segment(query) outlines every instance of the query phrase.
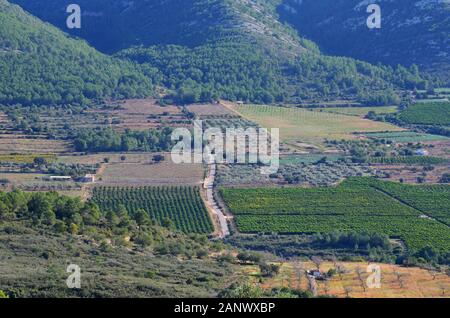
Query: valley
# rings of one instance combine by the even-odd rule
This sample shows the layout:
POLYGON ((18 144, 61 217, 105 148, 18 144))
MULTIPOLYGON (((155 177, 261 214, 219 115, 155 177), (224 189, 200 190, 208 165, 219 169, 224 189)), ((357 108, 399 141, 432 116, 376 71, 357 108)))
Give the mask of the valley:
POLYGON ((386 37, 384 29, 375 30, 378 41, 357 33, 361 26, 360 14, 365 2, 352 1, 228 0, 152 1, 80 0, 82 29, 67 29, 65 23, 67 1, 47 0, 36 1, 0 0, 0 298, 226 297, 230 298, 401 297, 449 298, 450 281, 450 67, 445 55, 448 42, 440 36, 449 32, 447 3, 439 1, 409 1, 417 18, 410 21, 407 10, 389 1, 378 1, 385 12, 393 11, 383 24, 388 31, 397 30, 406 41, 386 37), (197 121, 214 136, 186 142, 183 149, 192 160, 191 149, 198 143, 205 157, 201 161, 175 162, 173 153, 184 135, 195 135, 197 121), (66 288, 66 266, 77 263, 83 270, 83 288, 66 288), (208 154, 228 129, 245 132, 220 145, 234 156, 222 156, 219 148, 208 154), (366 281, 372 273, 370 265, 381 267, 381 288, 371 288, 366 281), (264 139, 253 138, 265 128, 272 132, 264 139), (416 20, 425 21, 424 30, 417 30, 416 20), (243 163, 238 161, 233 151, 243 153, 243 163), (324 27, 334 23, 338 25, 325 33, 324 27), (278 169, 264 173, 269 165, 278 169), (348 37, 344 42, 339 31, 348 37))

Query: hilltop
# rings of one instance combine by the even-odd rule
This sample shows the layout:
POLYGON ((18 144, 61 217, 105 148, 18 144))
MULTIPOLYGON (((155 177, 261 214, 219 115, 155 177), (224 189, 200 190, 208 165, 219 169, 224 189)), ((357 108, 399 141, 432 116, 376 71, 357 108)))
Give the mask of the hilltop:
POLYGON ((445 85, 450 83, 450 39, 448 35, 450 31, 450 2, 445 0, 410 0, 396 1, 384 0, 372 1, 350 0, 324 0, 320 1, 312 0, 284 0, 279 9, 281 17, 293 26, 304 36, 316 42, 325 53, 336 55, 344 55, 374 63, 381 63, 394 66, 400 64, 409 67, 414 64, 418 65, 420 69, 439 76, 445 85), (375 3, 381 6, 382 24, 380 29, 369 30, 366 25, 366 20, 369 15, 366 10, 369 3, 375 3))
POLYGON ((249 101, 260 103, 289 102, 299 102, 312 99, 335 99, 339 98, 354 99, 367 102, 370 96, 376 99, 382 94, 389 104, 399 100, 393 90, 407 88, 425 88, 427 84, 415 69, 396 68, 378 66, 344 57, 332 57, 323 55, 314 43, 300 37, 295 30, 281 20, 277 12, 280 1, 242 0, 141 1, 131 2, 98 0, 92 1, 78 1, 82 11, 82 28, 78 30, 68 30, 65 25, 65 7, 71 1, 44 0, 37 2, 14 0, 27 10, 38 17, 55 25, 63 31, 84 39, 96 49, 123 59, 139 63, 143 74, 154 74, 148 70, 158 69, 157 83, 169 89, 171 99, 181 103, 208 101, 218 98, 249 101))

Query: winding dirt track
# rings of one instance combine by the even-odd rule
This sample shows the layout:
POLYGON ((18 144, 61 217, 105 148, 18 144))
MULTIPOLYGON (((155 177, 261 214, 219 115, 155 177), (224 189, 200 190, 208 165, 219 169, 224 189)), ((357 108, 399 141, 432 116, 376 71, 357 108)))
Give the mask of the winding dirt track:
POLYGON ((216 201, 213 194, 215 177, 216 173, 217 166, 215 162, 214 162, 209 165, 209 173, 204 182, 204 186, 206 190, 206 203, 210 209, 217 218, 220 227, 220 231, 218 237, 223 238, 230 235, 230 231, 228 225, 227 219, 224 213, 220 208, 218 203, 216 201))

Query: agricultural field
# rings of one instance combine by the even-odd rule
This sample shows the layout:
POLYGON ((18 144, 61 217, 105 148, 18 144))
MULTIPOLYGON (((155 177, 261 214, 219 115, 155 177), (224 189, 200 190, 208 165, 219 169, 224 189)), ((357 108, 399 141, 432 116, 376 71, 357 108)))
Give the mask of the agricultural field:
POLYGON ((323 112, 335 113, 340 114, 356 116, 362 117, 366 116, 369 112, 373 112, 376 114, 392 114, 398 111, 398 106, 380 106, 378 107, 329 107, 318 109, 318 111, 323 112))
POLYGON ((449 160, 444 158, 428 156, 396 156, 394 157, 373 157, 369 159, 369 163, 380 164, 398 164, 419 165, 437 165, 442 164, 449 163, 449 160))
POLYGON ((378 140, 382 139, 396 143, 424 142, 443 141, 449 140, 449 138, 444 136, 435 135, 415 132, 411 131, 397 131, 395 132, 390 132, 368 133, 364 134, 364 136, 371 139, 378 140))
POLYGON ((26 191, 51 191, 66 192, 81 191, 82 187, 82 184, 72 181, 59 182, 57 181, 44 181, 44 178, 49 175, 38 173, 16 173, 0 172, 0 190, 11 190, 17 188, 26 191))
POLYGON ((99 127, 112 129, 117 132, 122 132, 126 130, 141 131, 152 129, 160 129, 164 127, 189 127, 191 122, 182 111, 181 107, 170 105, 160 106, 155 99, 143 99, 139 100, 127 100, 101 103, 87 107, 71 107, 67 108, 53 107, 5 108, 0 122, 3 133, 1 137, 5 138, 9 135, 16 140, 22 135, 31 139, 46 139, 65 140, 69 137, 71 132, 82 129, 93 129, 99 127))
POLYGON ((185 107, 190 112, 194 113, 197 117, 201 119, 214 118, 239 118, 239 115, 234 112, 229 108, 224 105, 220 104, 192 104, 185 107))
POLYGON ((429 102, 425 103, 416 103, 411 105, 405 110, 400 113, 400 120, 408 124, 435 125, 450 125, 450 102, 429 102))
POLYGON ((61 140, 51 140, 44 137, 28 136, 21 136, 14 134, 2 134, 0 137, 0 154, 9 155, 14 153, 23 154, 33 154, 38 153, 47 155, 67 153, 73 150, 70 142, 65 141, 61 140))
POLYGON ((371 168, 379 175, 383 176, 384 179, 388 181, 392 181, 410 184, 437 184, 441 183, 442 175, 450 171, 450 167, 447 165, 432 166, 433 168, 431 171, 427 170, 429 166, 412 165, 410 164, 406 165, 402 164, 370 164, 371 168))
POLYGON ((201 184, 204 178, 204 168, 202 164, 174 164, 170 154, 164 153, 103 153, 77 156, 62 156, 58 158, 58 162, 69 164, 88 165, 101 165, 101 167, 97 172, 97 184, 112 186, 129 186, 164 185, 197 185, 201 184), (164 160, 157 162, 152 159, 156 156, 161 156, 164 160))
POLYGON ((179 107, 171 105, 162 106, 157 104, 155 100, 151 99, 138 100, 138 99, 120 101, 119 104, 112 108, 88 110, 85 114, 93 116, 97 118, 105 118, 108 120, 108 124, 117 131, 122 131, 126 129, 137 130, 155 129, 167 126, 174 127, 186 127, 190 125, 190 121, 186 118, 179 107))
POLYGON ((35 158, 39 157, 44 159, 48 162, 54 162, 57 158, 55 154, 41 154, 38 153, 34 154, 18 154, 4 155, 0 155, 0 162, 16 163, 20 164, 21 163, 29 164, 34 162, 35 158))
MULTIPOLYGON (((347 297, 358 298, 413 298, 448 297, 450 290, 450 280, 449 276, 442 272, 431 271, 417 267, 406 267, 390 264, 383 264, 377 263, 372 264, 380 267, 381 277, 381 284, 380 288, 364 288, 361 281, 365 282, 370 274, 367 271, 368 262, 339 262, 336 264, 329 261, 325 261, 320 266, 321 271, 326 273, 331 269, 336 269, 336 265, 340 268, 343 273, 337 275, 326 281, 322 281, 316 280, 317 294, 322 296, 331 295, 341 298, 347 297)), ((264 279, 260 286, 265 289, 280 288, 299 288, 305 290, 309 290, 308 281, 305 271, 317 268, 314 263, 305 261, 289 261, 291 262, 275 263, 280 266, 280 271, 276 276, 264 279)), ((244 273, 253 278, 255 285, 258 280, 261 272, 257 266, 249 266, 244 269, 244 273)))
POLYGON ((98 186, 93 189, 92 201, 98 204, 103 211, 117 211, 122 204, 132 216, 141 209, 148 213, 151 219, 163 224, 166 219, 170 219, 174 224, 177 229, 187 233, 203 233, 208 234, 213 232, 213 226, 205 206, 201 198, 199 187, 183 186, 161 187, 104 187, 98 186))
POLYGON ((208 119, 204 120, 203 124, 203 128, 205 129, 212 128, 218 128, 225 132, 227 128, 228 129, 234 128, 237 129, 243 129, 245 130, 249 128, 258 128, 258 125, 253 122, 250 121, 243 118, 217 118, 213 119, 208 119))
POLYGON ((295 154, 282 156, 280 159, 280 164, 284 165, 291 164, 295 165, 298 164, 310 164, 317 163, 318 161, 326 159, 326 161, 333 162, 340 161, 338 160, 342 160, 346 157, 340 154, 314 153, 310 153, 312 154, 295 154))
MULTIPOLYGON (((429 245, 443 251, 450 251, 450 227, 433 217, 434 211, 439 209, 440 203, 434 202, 435 198, 447 195, 448 188, 437 188, 433 197, 420 197, 424 202, 420 205, 406 204, 394 195, 377 187, 379 183, 369 178, 354 178, 348 180, 336 187, 314 188, 310 189, 302 188, 253 188, 245 189, 221 188, 220 192, 228 208, 235 216, 237 227, 243 233, 275 232, 287 234, 294 233, 312 233, 331 232, 339 230, 348 231, 382 233, 394 238, 399 238, 405 242, 406 246, 412 250, 418 250, 429 245), (251 200, 257 196, 258 200, 251 200)), ((409 185, 400 185, 409 191, 409 185)))
POLYGON ((399 131, 404 130, 387 123, 376 122, 352 116, 337 114, 297 108, 278 107, 272 106, 242 105, 237 105, 232 108, 244 117, 259 124, 261 127, 270 128, 280 128, 280 133, 281 141, 291 144, 302 143, 310 143, 314 145, 322 145, 325 140, 356 139, 355 132, 399 131))
POLYGON ((446 185, 433 185, 411 186, 405 186, 399 183, 385 182, 377 182, 372 186, 387 193, 396 199, 412 207, 426 215, 450 226, 450 186, 446 185))
POLYGON ((107 164, 103 173, 100 177, 99 184, 104 185, 139 186, 148 185, 190 185, 201 184, 204 174, 203 164, 175 164, 170 160, 159 163, 115 163, 107 164))
POLYGON ((373 176, 373 172, 367 164, 354 164, 343 161, 328 159, 325 162, 317 163, 319 160, 323 160, 324 156, 319 157, 316 161, 307 156, 299 156, 304 159, 294 158, 285 159, 280 160, 280 168, 277 173, 270 175, 265 175, 260 173, 260 167, 256 165, 219 165, 216 180, 219 186, 243 186, 256 187, 266 185, 293 185, 318 186, 332 185, 348 177, 357 176, 373 176))

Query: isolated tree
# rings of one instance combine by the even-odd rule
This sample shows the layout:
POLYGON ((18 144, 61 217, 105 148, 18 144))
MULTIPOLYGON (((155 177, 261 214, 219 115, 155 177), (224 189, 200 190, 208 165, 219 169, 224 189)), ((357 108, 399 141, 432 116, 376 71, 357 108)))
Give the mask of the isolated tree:
POLYGON ((164 155, 158 154, 156 156, 155 154, 152 158, 153 161, 157 163, 164 161, 165 159, 164 155))
POLYGON ((323 288, 326 295, 328 295, 328 294, 330 291, 330 285, 329 281, 325 281, 324 283, 324 287, 323 288))
POLYGON ((308 288, 311 293, 315 296, 317 296, 318 292, 318 286, 316 281, 314 277, 308 275, 307 277, 308 279, 308 288))
POLYGON ((304 267, 303 269, 303 264, 299 262, 300 263, 296 263, 294 266, 296 272, 297 278, 297 289, 301 289, 302 280, 304 276, 305 272, 304 267))
POLYGON ((322 258, 321 258, 317 256, 313 256, 311 259, 311 260, 316 266, 317 270, 321 271, 320 270, 320 267, 323 262, 322 258))
POLYGON ((47 162, 46 158, 42 157, 35 157, 33 160, 34 164, 38 166, 45 165, 47 164, 47 162))
POLYGON ((350 294, 353 290, 352 287, 348 286, 346 286, 344 287, 344 291, 345 293, 347 298, 351 297, 350 296, 350 294))
POLYGON ((363 274, 364 276, 364 272, 361 267, 358 266, 356 269, 357 276, 362 288, 363 288, 364 292, 366 292, 366 284, 363 274))
POLYGON ((440 285, 439 287, 441 291, 441 295, 444 296, 446 295, 447 287, 444 285, 440 285))
POLYGON ((264 277, 272 277, 276 276, 279 272, 280 270, 280 266, 275 264, 268 264, 264 262, 260 262, 262 263, 259 263, 259 266, 261 274, 264 277))

